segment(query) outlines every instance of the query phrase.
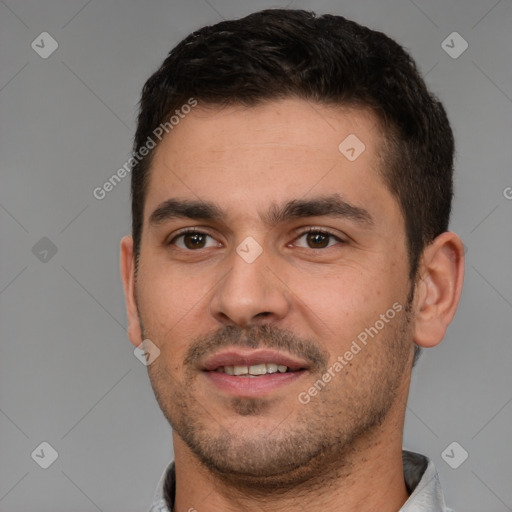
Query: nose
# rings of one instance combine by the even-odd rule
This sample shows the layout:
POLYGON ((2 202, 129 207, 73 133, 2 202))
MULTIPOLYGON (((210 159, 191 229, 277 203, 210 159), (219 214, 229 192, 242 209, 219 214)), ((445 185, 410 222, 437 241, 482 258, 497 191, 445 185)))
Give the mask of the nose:
POLYGON ((280 273, 277 262, 272 260, 267 250, 263 250, 259 256, 253 261, 242 253, 234 251, 228 262, 229 267, 224 278, 220 280, 214 292, 211 303, 211 313, 219 322, 225 325, 235 324, 242 327, 253 324, 276 323, 287 315, 290 307, 289 294, 284 278, 280 273))

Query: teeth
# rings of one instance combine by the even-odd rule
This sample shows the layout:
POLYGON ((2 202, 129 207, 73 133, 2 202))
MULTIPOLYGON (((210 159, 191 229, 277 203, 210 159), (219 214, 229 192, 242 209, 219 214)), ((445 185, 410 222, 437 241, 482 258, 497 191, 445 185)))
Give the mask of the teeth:
POLYGON ((229 375, 239 376, 243 376, 247 375, 256 376, 277 373, 277 372, 284 373, 288 370, 288 367, 284 365, 280 365, 273 363, 261 364, 254 365, 248 366, 240 366, 242 365, 228 366, 220 367, 215 370, 218 372, 225 373, 229 375))
POLYGON ((249 368, 246 366, 235 366, 233 367, 234 371, 234 375, 238 376, 241 375, 245 375, 249 373, 249 368))
POLYGON ((264 364, 252 365, 249 368, 249 374, 254 375, 262 375, 267 373, 266 363, 262 363, 264 364))
POLYGON ((278 366, 277 364, 269 363, 271 364, 266 364, 267 372, 267 373, 271 374, 272 373, 276 373, 278 370, 278 366))

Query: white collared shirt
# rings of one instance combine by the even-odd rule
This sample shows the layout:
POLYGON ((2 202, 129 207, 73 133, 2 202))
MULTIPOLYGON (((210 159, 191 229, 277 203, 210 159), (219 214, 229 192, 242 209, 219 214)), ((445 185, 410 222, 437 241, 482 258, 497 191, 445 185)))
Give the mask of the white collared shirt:
MULTIPOLYGON (((411 493, 408 499, 398 512, 454 512, 446 507, 438 473, 432 461, 422 455, 407 451, 403 451, 404 477, 407 487, 411 493)), ((149 512, 172 512, 172 506, 174 502, 175 484, 175 473, 174 462, 171 462, 165 469, 161 477, 154 495, 153 502, 149 512), (170 503, 166 503, 165 494, 167 488, 170 503)))

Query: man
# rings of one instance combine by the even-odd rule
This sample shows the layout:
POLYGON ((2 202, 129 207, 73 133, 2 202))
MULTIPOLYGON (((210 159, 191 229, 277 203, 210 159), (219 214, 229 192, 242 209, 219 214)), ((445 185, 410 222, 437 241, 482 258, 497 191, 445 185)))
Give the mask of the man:
POLYGON ((160 407, 173 429, 174 460, 164 472, 155 496, 152 511, 381 511, 447 511, 434 465, 425 456, 402 451, 402 431, 412 368, 419 348, 438 345, 454 315, 462 289, 464 252, 460 237, 447 230, 452 198, 453 137, 443 106, 427 90, 407 52, 386 36, 338 16, 279 9, 267 10, 198 30, 179 44, 144 86, 134 146, 132 189, 133 236, 121 241, 121 263, 131 342, 147 352, 149 378, 160 407))

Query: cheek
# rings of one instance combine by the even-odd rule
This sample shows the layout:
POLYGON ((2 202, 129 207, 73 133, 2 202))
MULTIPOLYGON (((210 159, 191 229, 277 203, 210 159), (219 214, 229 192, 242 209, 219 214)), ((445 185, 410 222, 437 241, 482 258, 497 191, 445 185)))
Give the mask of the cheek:
POLYGON ((179 339, 183 339, 182 331, 187 318, 193 313, 194 309, 200 307, 201 301, 201 291, 202 285, 196 281, 184 278, 176 273, 165 271, 160 267, 158 271, 151 271, 146 267, 139 277, 141 285, 137 290, 137 297, 139 310, 145 330, 145 335, 157 343, 162 349, 167 348, 168 340, 172 341, 173 349, 179 349, 179 339))
POLYGON ((139 295, 142 302, 150 307, 152 314, 157 312, 165 318, 167 323, 178 317, 182 317, 198 303, 207 290, 211 287, 204 276, 182 271, 180 267, 164 261, 155 261, 154 264, 146 264, 140 280, 142 284, 139 295))
POLYGON ((295 303, 299 315, 307 319, 311 330, 317 335, 319 340, 330 338, 337 348, 348 343, 367 327, 374 324, 402 295, 398 282, 387 272, 371 272, 357 268, 351 268, 345 267, 335 273, 321 276, 302 275, 291 288, 296 296, 295 303))

